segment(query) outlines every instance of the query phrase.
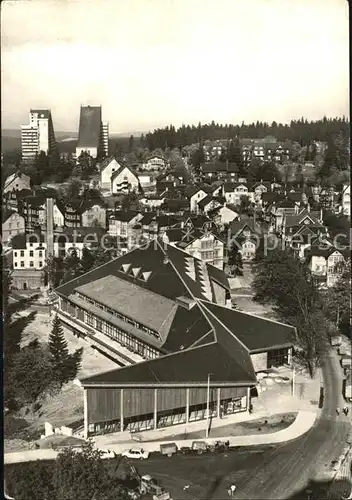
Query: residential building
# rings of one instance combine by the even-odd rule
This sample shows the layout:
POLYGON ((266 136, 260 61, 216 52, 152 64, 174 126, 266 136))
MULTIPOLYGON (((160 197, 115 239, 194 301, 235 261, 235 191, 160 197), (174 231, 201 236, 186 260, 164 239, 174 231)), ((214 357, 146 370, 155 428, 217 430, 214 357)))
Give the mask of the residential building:
POLYGON ((343 188, 342 193, 342 213, 350 218, 351 214, 351 201, 350 184, 346 184, 343 188))
POLYGON ((140 201, 141 205, 145 207, 145 209, 152 210, 156 208, 159 208, 164 204, 165 200, 165 196, 161 195, 149 195, 141 198, 140 201))
POLYGON ((82 227, 97 227, 106 228, 107 224, 107 212, 105 204, 102 200, 88 199, 90 200, 84 200, 80 207, 81 217, 81 223, 82 227))
POLYGON ((219 419, 225 414, 249 410, 251 402, 251 388, 257 385, 256 372, 291 363, 295 332, 293 327, 230 309, 225 306, 230 297, 229 285, 225 274, 214 266, 208 265, 176 248, 156 240, 156 246, 135 250, 60 286, 56 291, 59 297, 57 315, 64 325, 107 353, 123 367, 112 371, 96 374, 80 381, 83 388, 84 410, 84 437, 111 432, 130 432, 157 428, 205 419, 208 400, 211 419, 219 419))
POLYGON ((234 182, 236 183, 228 183, 224 184, 223 189, 223 193, 227 204, 234 205, 236 206, 241 204, 241 197, 246 196, 252 201, 253 197, 253 193, 252 193, 250 185, 246 183, 240 183, 234 182))
POLYGON ((189 211, 189 200, 185 198, 169 198, 165 197, 164 201, 161 207, 161 208, 165 214, 177 214, 182 215, 189 211))
POLYGON ((186 196, 188 197, 190 206, 190 211, 194 213, 197 213, 198 209, 198 203, 203 199, 207 197, 209 193, 209 187, 207 186, 199 187, 201 186, 193 186, 191 187, 186 192, 186 196))
POLYGON ((308 249, 306 253, 306 262, 313 275, 320 281, 321 285, 329 288, 335 285, 342 273, 346 262, 350 257, 350 249, 340 250, 336 249, 333 245, 316 245, 308 249))
POLYGON ((159 172, 167 168, 168 164, 165 158, 161 156, 157 155, 150 155, 147 159, 145 163, 144 162, 141 168, 142 170, 151 171, 159 171, 159 172))
POLYGON ((204 179, 217 180, 225 179, 231 182, 231 181, 235 182, 238 178, 239 170, 238 166, 234 163, 224 162, 215 162, 213 163, 206 163, 201 166, 201 175, 204 179))
POLYGON ((166 231, 163 235, 163 240, 164 242, 181 249, 189 254, 205 263, 213 265, 219 269, 223 270, 224 266, 224 242, 218 235, 209 231, 205 232, 199 229, 192 228, 188 229, 186 226, 182 228, 172 228, 166 231))
POLYGON ((4 209, 2 212, 2 243, 6 244, 11 241, 14 236, 21 234, 25 232, 25 221, 24 217, 17 212, 12 210, 8 210, 4 209))
POLYGON ((76 158, 79 158, 82 152, 86 152, 93 158, 101 158, 108 155, 108 124, 102 122, 102 110, 101 106, 89 106, 81 106, 80 113, 78 140, 76 148, 76 158))
POLYGON ((264 222, 259 223, 254 218, 240 217, 238 219, 231 222, 229 227, 230 239, 236 243, 242 256, 243 261, 251 261, 255 258, 256 252, 260 245, 263 236, 269 232, 269 225, 264 222))
POLYGON ((111 190, 111 180, 112 174, 120 169, 122 165, 112 156, 111 156, 103 160, 99 166, 100 172, 100 185, 102 189, 107 190, 111 190))
POLYGON ((222 227, 226 224, 228 224, 239 217, 238 208, 233 205, 226 203, 224 206, 218 207, 209 212, 208 215, 213 218, 213 219, 218 226, 222 227))
POLYGON ((45 257, 46 247, 43 234, 38 233, 29 235, 23 234, 19 234, 13 238, 11 244, 13 251, 13 263, 12 284, 15 289, 27 290, 36 290, 41 289, 44 285, 44 278, 43 269, 45 266, 45 257))
POLYGON ((139 223, 143 216, 141 212, 136 211, 132 210, 122 210, 120 211, 116 211, 108 216, 108 232, 110 235, 126 242, 128 248, 130 248, 136 244, 136 234, 134 230, 135 223, 139 223))
POLYGON ((299 210, 298 214, 284 214, 283 216, 281 228, 281 233, 287 245, 296 250, 300 258, 303 258, 305 250, 310 247, 315 240, 327 237, 328 235, 327 229, 324 225, 322 219, 322 212, 312 212, 308 209, 303 208, 299 210))
POLYGON ((113 194, 120 193, 126 194, 132 191, 139 192, 140 186, 138 175, 128 166, 123 165, 112 173, 111 180, 111 191, 113 194))
POLYGON ((12 174, 5 179, 5 182, 3 190, 3 194, 8 193, 10 193, 14 191, 19 192, 23 190, 30 190, 31 188, 30 182, 31 183, 30 177, 22 173, 18 172, 12 174))
POLYGON ((82 200, 74 200, 67 202, 64 206, 64 224, 65 228, 77 228, 82 226, 81 208, 82 200))
POLYGON ((33 161, 37 155, 41 152, 48 154, 51 154, 57 150, 57 145, 54 130, 51 112, 49 109, 31 109, 29 115, 29 125, 21 125, 21 141, 22 161, 29 162, 33 161))
POLYGON ((217 208, 222 206, 222 202, 221 198, 217 197, 214 197, 210 195, 207 195, 207 196, 197 203, 197 207, 196 212, 199 213, 207 214, 211 211, 217 208))
POLYGON ((171 171, 169 171, 160 174, 156 179, 156 194, 164 194, 166 191, 171 192, 181 185, 185 184, 185 180, 183 176, 179 173, 171 171))

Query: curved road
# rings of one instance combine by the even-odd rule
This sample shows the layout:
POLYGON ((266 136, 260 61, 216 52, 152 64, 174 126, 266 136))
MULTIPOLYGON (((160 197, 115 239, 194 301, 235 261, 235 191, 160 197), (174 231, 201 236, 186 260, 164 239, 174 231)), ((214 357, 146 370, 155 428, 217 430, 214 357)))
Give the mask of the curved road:
POLYGON ((235 498, 257 498, 280 499, 289 498, 292 494, 304 489, 310 480, 323 480, 324 466, 329 466, 332 460, 338 458, 346 444, 347 435, 351 428, 350 422, 344 416, 337 417, 336 412, 337 406, 343 407, 341 370, 337 354, 332 350, 324 361, 323 367, 324 389, 324 405, 319 419, 312 429, 301 437, 291 442, 279 446, 265 457, 262 464, 251 472, 251 476, 238 485, 238 493, 235 498))
MULTIPOLYGON (((234 483, 237 487, 235 499, 287 499, 306 489, 311 480, 324 482, 324 469, 328 472, 332 461, 338 458, 346 445, 346 439, 351 427, 348 419, 341 415, 337 418, 336 411, 337 406, 343 407, 341 370, 337 353, 332 350, 323 363, 324 391, 324 405, 319 418, 311 430, 301 437, 281 445, 266 447, 242 449, 227 455, 196 457, 174 457, 170 459, 152 459, 137 465, 139 471, 143 474, 149 473, 159 479, 175 498, 213 500, 226 498, 229 485, 234 483), (189 482, 190 488, 183 491, 183 487, 189 482)), ((304 498, 303 495, 296 498, 304 498)))

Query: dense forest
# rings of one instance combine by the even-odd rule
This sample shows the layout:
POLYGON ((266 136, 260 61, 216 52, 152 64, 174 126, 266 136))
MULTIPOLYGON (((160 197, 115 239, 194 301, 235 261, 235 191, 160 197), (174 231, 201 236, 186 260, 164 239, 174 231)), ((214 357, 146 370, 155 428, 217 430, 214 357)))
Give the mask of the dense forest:
POLYGON ((183 125, 177 129, 172 125, 166 127, 161 129, 157 129, 141 137, 141 147, 145 146, 152 150, 159 148, 163 149, 167 148, 180 147, 209 140, 232 139, 236 137, 243 138, 263 138, 267 136, 273 136, 279 141, 284 141, 289 140, 299 143, 302 147, 308 145, 313 141, 322 141, 327 142, 329 138, 340 135, 347 141, 349 137, 349 130, 350 124, 347 118, 327 118, 325 117, 317 121, 309 121, 303 118, 297 120, 293 120, 288 124, 277 123, 275 121, 270 124, 257 121, 257 123, 236 125, 227 124, 223 125, 213 121, 209 124, 203 124, 199 123, 198 126, 183 125))

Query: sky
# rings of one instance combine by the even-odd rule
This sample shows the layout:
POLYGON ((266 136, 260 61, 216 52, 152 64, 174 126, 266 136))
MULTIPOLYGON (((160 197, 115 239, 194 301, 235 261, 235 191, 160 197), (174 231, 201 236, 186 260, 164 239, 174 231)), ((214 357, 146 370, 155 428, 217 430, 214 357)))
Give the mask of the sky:
POLYGON ((241 124, 256 121, 288 121, 303 116, 311 120, 323 117, 349 115, 349 25, 347 0, 42 0, 12 1, 6 0, 1 3, 1 78, 2 128, 15 128, 28 123, 29 108, 51 108, 55 130, 77 132, 80 105, 102 105, 103 119, 109 122, 110 132, 146 131, 172 123, 176 126, 210 122, 241 124))

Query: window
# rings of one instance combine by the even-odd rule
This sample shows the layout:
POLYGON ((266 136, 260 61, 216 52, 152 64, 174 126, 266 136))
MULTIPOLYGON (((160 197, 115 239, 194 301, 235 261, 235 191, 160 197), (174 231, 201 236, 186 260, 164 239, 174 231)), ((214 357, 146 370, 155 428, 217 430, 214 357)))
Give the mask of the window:
POLYGON ((34 267, 34 262, 32 261, 30 261, 30 267, 34 267))
POLYGON ((16 258, 17 256, 17 252, 15 250, 14 255, 16 258))
POLYGON ((20 256, 23 257, 24 257, 24 250, 21 250, 20 252, 20 256))
POLYGON ((24 267, 24 261, 21 261, 20 263, 20 267, 24 267))
POLYGON ((41 260, 39 263, 39 267, 42 267, 43 266, 43 262, 41 260))
POLYGON ((39 251, 39 257, 42 257, 42 251, 39 251))
POLYGON ((14 266, 17 267, 17 262, 16 263, 15 261, 14 266))
POLYGON ((33 257, 34 253, 32 250, 29 252, 29 256, 32 257, 33 257))

